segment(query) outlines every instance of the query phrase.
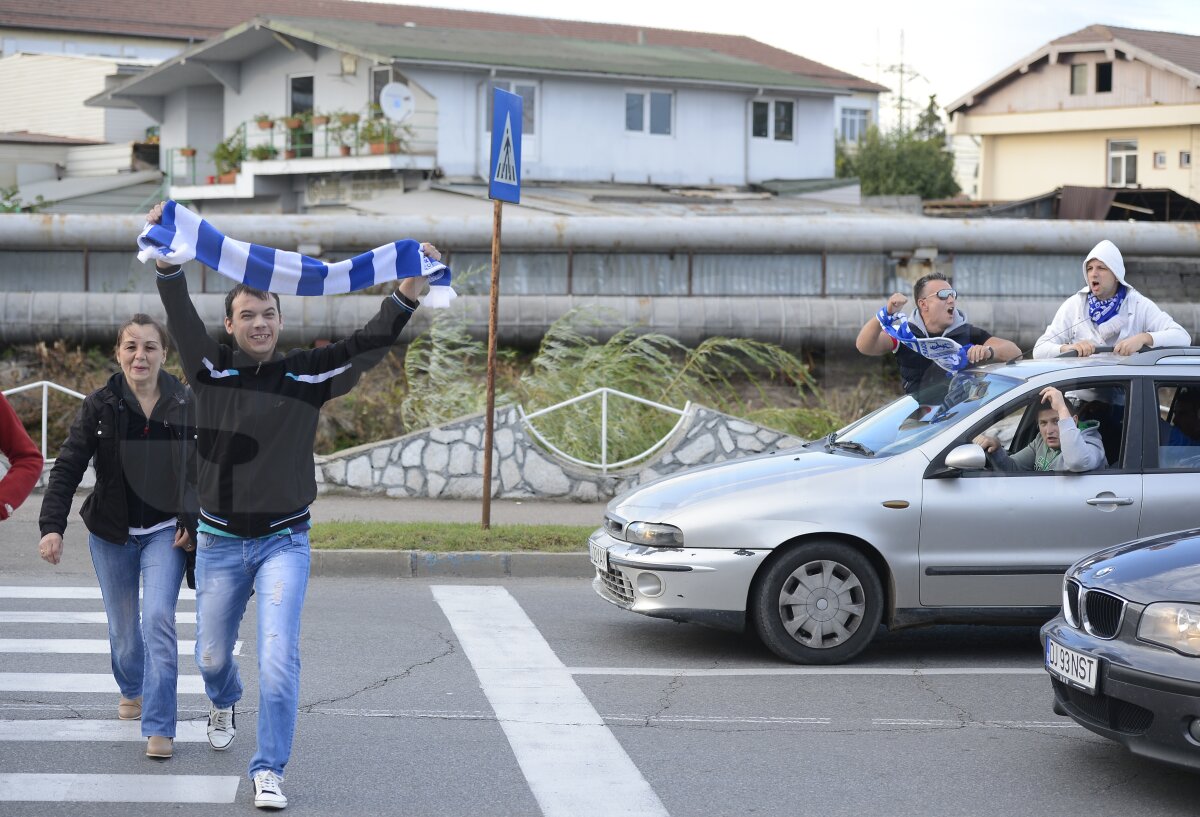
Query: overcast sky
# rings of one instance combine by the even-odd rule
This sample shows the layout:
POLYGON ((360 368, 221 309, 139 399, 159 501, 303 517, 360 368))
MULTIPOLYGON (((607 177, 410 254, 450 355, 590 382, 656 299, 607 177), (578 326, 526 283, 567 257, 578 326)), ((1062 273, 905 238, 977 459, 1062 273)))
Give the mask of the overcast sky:
POLYGON ((901 31, 904 39, 903 62, 922 76, 906 85, 905 96, 924 102, 934 92, 944 107, 1017 60, 1055 38, 1096 23, 1200 35, 1200 4, 1193 0, 940 0, 846 0, 839 2, 804 0, 738 0, 728 3, 689 3, 654 0, 607 0, 603 3, 569 4, 554 0, 411 0, 408 4, 735 34, 748 36, 898 90, 898 77, 885 69, 900 62, 901 31))

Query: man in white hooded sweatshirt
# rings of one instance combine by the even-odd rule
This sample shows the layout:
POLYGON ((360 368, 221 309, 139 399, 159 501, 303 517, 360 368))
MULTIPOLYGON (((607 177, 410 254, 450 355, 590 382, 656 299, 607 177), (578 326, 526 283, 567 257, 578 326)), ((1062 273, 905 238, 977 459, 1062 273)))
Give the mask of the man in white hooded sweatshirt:
POLYGON ((1111 241, 1102 240, 1087 256, 1083 266, 1085 286, 1062 304, 1051 323, 1035 344, 1033 358, 1051 358, 1074 349, 1080 357, 1090 356, 1100 346, 1111 346, 1118 355, 1130 355, 1146 347, 1189 346, 1191 340, 1188 332, 1154 303, 1125 282, 1125 269, 1121 253, 1111 241))

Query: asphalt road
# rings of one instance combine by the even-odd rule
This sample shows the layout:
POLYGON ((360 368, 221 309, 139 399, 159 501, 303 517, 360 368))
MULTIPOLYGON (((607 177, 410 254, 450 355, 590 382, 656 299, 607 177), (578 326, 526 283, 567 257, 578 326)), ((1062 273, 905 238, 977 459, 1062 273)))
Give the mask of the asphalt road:
MULTIPOLYGON (((314 578, 304 616, 304 670, 296 743, 284 786, 294 815, 750 815, 1156 815, 1194 815, 1200 777, 1137 759, 1053 713, 1035 629, 943 627, 886 636, 846 668, 801 668, 782 663, 745 638, 631 615, 596 598, 585 580, 529 579, 495 582, 314 578)), ((254 746, 257 699, 253 602, 242 627, 242 669, 247 688, 232 750, 215 754, 203 741, 204 694, 181 694, 180 709, 196 741, 178 743, 175 759, 161 763, 144 758, 135 726, 124 740, 114 740, 116 692, 63 692, 69 674, 106 676, 107 655, 12 651, 18 638, 27 650, 63 639, 104 639, 104 624, 2 623, 25 612, 101 611, 99 599, 47 598, 67 587, 95 586, 82 575, 26 570, 3 574, 0 612, 0 815, 201 815, 251 813, 252 788, 243 773, 254 746), (99 796, 195 795, 204 781, 223 803, 99 803, 99 796), (89 739, 49 740, 42 730, 52 718, 96 732, 89 739), (43 802, 13 802, 2 799, 30 782, 43 802)), ((195 668, 184 658, 185 684, 195 684, 195 668)), ((193 625, 180 623, 180 639, 193 638, 193 625)))

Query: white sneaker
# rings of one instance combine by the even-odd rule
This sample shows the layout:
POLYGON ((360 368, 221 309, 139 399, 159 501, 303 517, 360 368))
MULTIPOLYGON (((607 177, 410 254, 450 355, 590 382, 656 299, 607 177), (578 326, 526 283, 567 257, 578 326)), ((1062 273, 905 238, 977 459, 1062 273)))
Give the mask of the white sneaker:
POLYGON ((224 709, 220 709, 210 703, 210 710, 207 731, 208 740, 213 750, 222 751, 227 749, 232 742, 236 734, 236 729, 234 705, 224 709))
POLYGON ((253 777, 255 789, 255 796, 254 805, 259 808, 282 809, 287 806, 287 799, 282 792, 280 785, 281 780, 273 771, 264 770, 255 773, 253 777))

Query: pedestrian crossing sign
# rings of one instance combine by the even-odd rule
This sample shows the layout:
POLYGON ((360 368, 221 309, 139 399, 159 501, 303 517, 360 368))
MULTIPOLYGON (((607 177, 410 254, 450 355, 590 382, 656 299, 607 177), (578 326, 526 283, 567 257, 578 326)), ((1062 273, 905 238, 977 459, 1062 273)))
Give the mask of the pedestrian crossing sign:
POLYGON ((491 154, 489 180, 489 197, 512 203, 520 203, 521 133, 523 112, 522 97, 498 88, 493 88, 493 108, 491 154))

